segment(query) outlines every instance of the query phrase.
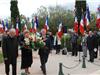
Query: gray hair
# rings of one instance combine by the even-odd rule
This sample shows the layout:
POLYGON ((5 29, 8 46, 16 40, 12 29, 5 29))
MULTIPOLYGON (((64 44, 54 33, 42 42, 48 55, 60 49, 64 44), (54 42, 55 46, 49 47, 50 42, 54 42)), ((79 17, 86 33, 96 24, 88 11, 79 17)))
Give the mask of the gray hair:
POLYGON ((14 32, 17 31, 13 28, 12 28, 8 31, 10 32, 14 32))
POLYGON ((17 31, 13 28, 12 28, 8 31, 11 32, 15 32, 17 31))
POLYGON ((14 37, 16 34, 16 30, 13 28, 12 27, 9 31, 9 35, 10 37, 14 37))

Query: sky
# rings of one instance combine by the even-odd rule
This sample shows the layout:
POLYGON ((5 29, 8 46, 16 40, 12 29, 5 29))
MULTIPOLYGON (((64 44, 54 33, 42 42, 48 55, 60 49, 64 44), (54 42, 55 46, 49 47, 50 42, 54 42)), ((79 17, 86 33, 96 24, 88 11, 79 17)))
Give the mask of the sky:
MULTIPOLYGON (((74 10, 75 2, 75 0, 18 0, 18 7, 21 15, 22 14, 28 17, 30 17, 32 14, 33 13, 37 11, 37 7, 38 8, 41 6, 46 6, 44 7, 52 6, 61 5, 62 6, 66 6, 67 9, 71 9, 74 10)), ((0 0, 0 18, 5 18, 9 16, 10 16, 10 1, 12 0, 0 0)), ((100 5, 100 0, 87 0, 87 2, 89 6, 90 10, 96 12, 98 5, 100 5)))

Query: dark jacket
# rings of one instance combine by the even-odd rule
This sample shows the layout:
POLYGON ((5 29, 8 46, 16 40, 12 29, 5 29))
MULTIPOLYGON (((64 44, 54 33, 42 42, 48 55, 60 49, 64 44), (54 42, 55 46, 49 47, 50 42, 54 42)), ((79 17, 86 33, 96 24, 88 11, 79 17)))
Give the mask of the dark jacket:
POLYGON ((93 35, 94 44, 94 48, 98 48, 99 42, 99 36, 100 35, 97 34, 93 35))
POLYGON ((43 47, 39 49, 39 55, 42 55, 47 54, 47 56, 50 52, 51 46, 51 41, 49 35, 45 41, 44 41, 46 45, 43 47))
POLYGON ((73 34, 71 38, 71 43, 77 44, 77 42, 78 36, 74 34, 73 34))
POLYGON ((87 47, 89 50, 93 50, 94 48, 94 37, 92 36, 88 36, 87 39, 87 47))
POLYGON ((18 44, 17 37, 10 38, 12 37, 9 36, 4 36, 2 40, 2 49, 4 58, 7 58, 9 62, 9 63, 13 63, 16 59, 18 55, 18 44))

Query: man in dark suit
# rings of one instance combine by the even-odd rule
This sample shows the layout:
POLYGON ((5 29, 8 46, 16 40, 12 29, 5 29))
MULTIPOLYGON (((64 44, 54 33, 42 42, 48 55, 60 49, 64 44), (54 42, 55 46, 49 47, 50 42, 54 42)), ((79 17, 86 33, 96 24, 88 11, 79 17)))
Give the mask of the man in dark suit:
POLYGON ((72 56, 77 56, 78 52, 77 47, 77 43, 78 35, 75 33, 73 33, 73 35, 71 37, 72 51, 72 56))
POLYGON ((87 38, 87 47, 89 50, 90 59, 89 62, 94 62, 94 40, 93 35, 91 31, 89 31, 89 34, 87 38))
POLYGON ((18 44, 17 39, 16 35, 15 37, 16 33, 15 29, 10 29, 9 31, 9 35, 7 36, 3 36, 2 43, 2 49, 4 58, 5 68, 6 75, 9 75, 10 67, 10 63, 12 66, 12 75, 17 75, 16 72, 16 63, 17 65, 16 61, 17 63, 18 49, 18 44))
POLYGON ((98 49, 99 41, 98 43, 99 39, 98 41, 99 37, 99 34, 98 36, 97 31, 94 31, 93 37, 94 39, 94 54, 95 52, 94 58, 97 58, 98 54, 98 49))

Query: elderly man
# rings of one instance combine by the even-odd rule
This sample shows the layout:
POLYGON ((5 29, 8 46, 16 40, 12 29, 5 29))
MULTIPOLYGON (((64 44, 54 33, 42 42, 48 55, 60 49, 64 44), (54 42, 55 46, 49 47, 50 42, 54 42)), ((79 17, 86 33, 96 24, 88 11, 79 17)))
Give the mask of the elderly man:
POLYGON ((4 58, 5 68, 6 75, 9 75, 10 67, 10 63, 12 66, 12 75, 17 75, 16 72, 16 66, 17 62, 16 64, 18 53, 18 44, 17 39, 16 35, 15 37, 16 33, 15 29, 10 29, 9 31, 9 35, 3 37, 2 42, 2 49, 4 58))
POLYGON ((90 57, 89 62, 92 62, 90 63, 94 62, 94 53, 95 55, 94 50, 94 39, 92 31, 89 31, 89 34, 87 38, 87 47, 89 51, 89 55, 90 57))

